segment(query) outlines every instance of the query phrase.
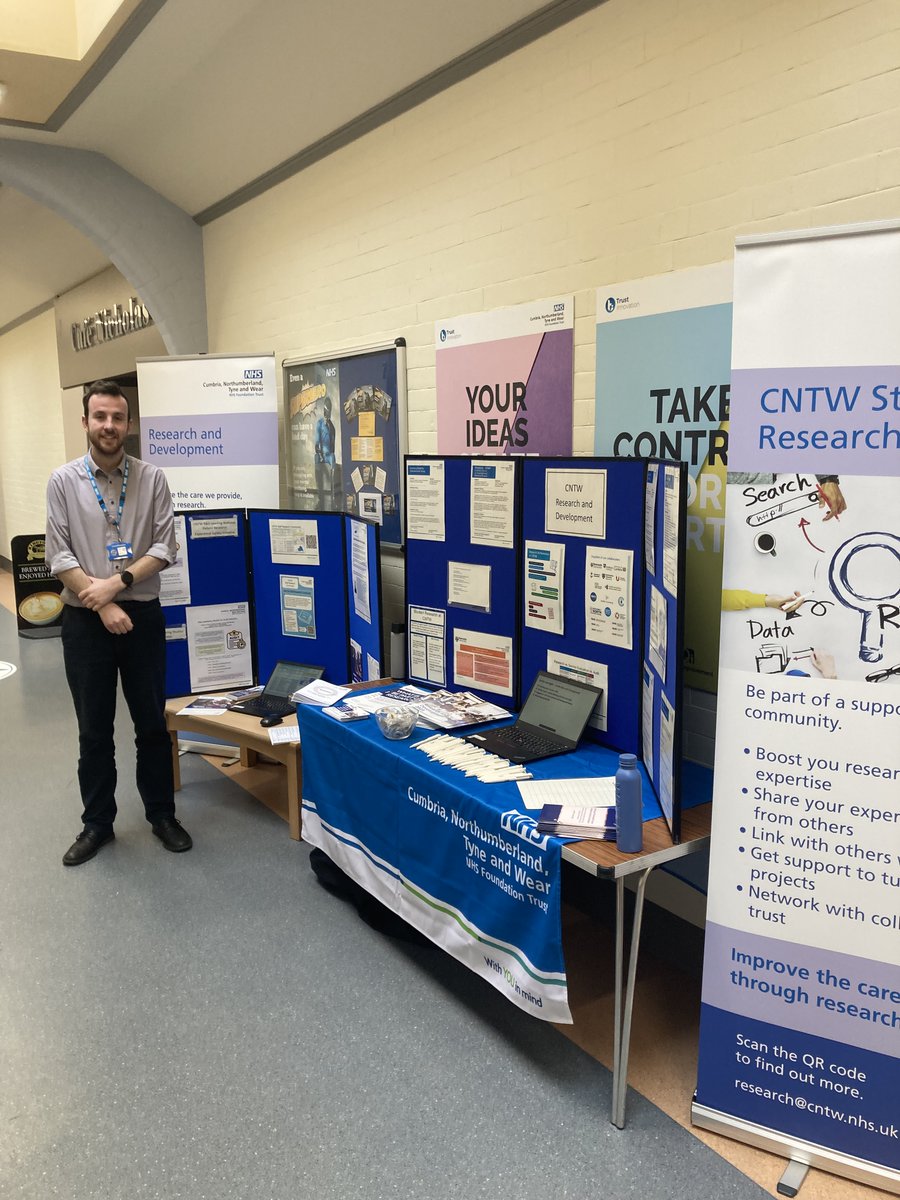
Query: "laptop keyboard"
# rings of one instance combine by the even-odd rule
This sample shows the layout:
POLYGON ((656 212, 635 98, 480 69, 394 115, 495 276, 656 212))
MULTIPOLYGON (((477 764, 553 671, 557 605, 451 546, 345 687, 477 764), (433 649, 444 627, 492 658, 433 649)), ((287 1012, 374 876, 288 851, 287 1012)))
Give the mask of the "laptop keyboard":
POLYGON ((526 730, 512 726, 503 731, 503 741, 516 748, 532 753, 540 754, 554 751, 559 747, 559 742, 539 735, 531 733, 526 730))
POLYGON ((258 715, 263 716, 271 714, 281 714, 285 709, 288 702, 281 698, 260 696, 246 702, 245 711, 252 715, 258 715))

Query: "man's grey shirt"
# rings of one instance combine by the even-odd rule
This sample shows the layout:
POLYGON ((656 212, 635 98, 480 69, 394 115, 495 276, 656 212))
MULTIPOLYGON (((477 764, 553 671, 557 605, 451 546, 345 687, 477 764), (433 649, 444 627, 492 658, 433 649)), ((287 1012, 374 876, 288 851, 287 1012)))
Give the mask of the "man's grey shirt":
MULTIPOLYGON (((167 566, 176 560, 176 548, 172 499, 165 476, 160 468, 129 456, 129 469, 125 500, 118 533, 101 509, 82 456, 55 470, 49 479, 47 495, 46 561, 53 576, 73 567, 80 567, 88 576, 99 579, 107 578, 126 569, 145 554, 161 559, 167 566), (107 545, 116 541, 131 542, 132 558, 114 563, 108 560, 107 545)), ((125 459, 109 473, 96 465, 91 454, 90 462, 100 493, 111 516, 117 516, 125 459)), ((130 588, 122 599, 146 601, 158 598, 161 581, 158 573, 130 588)), ((75 594, 64 586, 61 599, 70 606, 83 607, 75 594)))

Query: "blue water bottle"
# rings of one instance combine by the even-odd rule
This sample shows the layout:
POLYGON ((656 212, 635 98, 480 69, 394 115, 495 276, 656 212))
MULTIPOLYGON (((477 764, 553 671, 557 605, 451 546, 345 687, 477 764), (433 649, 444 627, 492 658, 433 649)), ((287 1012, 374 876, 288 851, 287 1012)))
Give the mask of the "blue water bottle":
POLYGON ((636 756, 632 753, 621 753, 615 779, 616 809, 616 838, 618 850, 623 853, 637 853, 643 849, 642 782, 637 766, 636 756))

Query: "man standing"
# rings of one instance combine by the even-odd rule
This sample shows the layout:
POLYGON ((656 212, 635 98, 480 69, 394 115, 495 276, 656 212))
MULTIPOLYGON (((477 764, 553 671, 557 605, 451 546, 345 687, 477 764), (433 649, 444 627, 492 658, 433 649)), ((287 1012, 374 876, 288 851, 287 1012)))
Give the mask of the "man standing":
POLYGON ((90 452, 53 472, 48 485, 46 559, 52 573, 64 583, 62 639, 66 676, 73 697, 79 732, 78 776, 83 806, 83 829, 63 858, 64 865, 81 865, 114 837, 116 772, 114 732, 118 676, 135 729, 137 784, 152 831, 169 851, 189 851, 193 840, 175 818, 171 741, 165 725, 165 626, 159 599, 159 572, 176 559, 172 501, 165 477, 157 467, 126 455, 123 448, 130 426, 129 404, 117 384, 100 380, 90 386, 84 398, 83 426, 90 442, 90 452))

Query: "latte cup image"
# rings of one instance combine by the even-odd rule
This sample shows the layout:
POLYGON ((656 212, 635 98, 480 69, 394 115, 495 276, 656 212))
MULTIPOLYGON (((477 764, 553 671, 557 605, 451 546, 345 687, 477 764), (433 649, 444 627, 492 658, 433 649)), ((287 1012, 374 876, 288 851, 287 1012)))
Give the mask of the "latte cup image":
POLYGON ((31 595, 22 600, 18 607, 19 614, 28 623, 34 625, 45 625, 55 620, 62 611, 63 603, 59 595, 53 592, 39 592, 31 595))

